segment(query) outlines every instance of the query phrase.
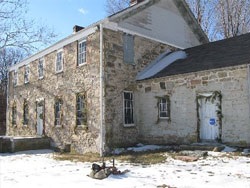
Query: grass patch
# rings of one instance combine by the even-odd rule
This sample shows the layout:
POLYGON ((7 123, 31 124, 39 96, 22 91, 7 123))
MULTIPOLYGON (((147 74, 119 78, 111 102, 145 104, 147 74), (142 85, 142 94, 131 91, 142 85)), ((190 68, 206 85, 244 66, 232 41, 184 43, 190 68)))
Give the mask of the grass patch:
POLYGON ((97 162, 102 161, 102 159, 99 154, 95 153, 87 153, 83 155, 72 153, 55 153, 53 156, 54 159, 59 160, 63 160, 61 161, 65 160, 81 162, 97 162))
MULTIPOLYGON (((104 161, 112 160, 114 157, 114 159, 119 161, 124 162, 139 164, 143 164, 147 165, 152 164, 162 163, 166 161, 167 157, 168 156, 164 155, 164 152, 133 152, 133 153, 117 155, 113 156, 108 156, 104 158, 104 161)), ((57 153, 52 157, 57 160, 65 160, 81 162, 92 162, 90 163, 96 162, 100 163, 102 162, 102 158, 98 155, 100 154, 91 153, 83 154, 84 155, 69 153, 65 153, 59 154, 61 153, 57 153)))

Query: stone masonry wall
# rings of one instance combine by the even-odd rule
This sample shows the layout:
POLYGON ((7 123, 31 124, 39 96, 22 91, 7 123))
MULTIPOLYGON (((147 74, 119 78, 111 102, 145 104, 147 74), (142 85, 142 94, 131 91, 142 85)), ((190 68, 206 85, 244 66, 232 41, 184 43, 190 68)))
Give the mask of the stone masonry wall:
POLYGON ((37 131, 36 128, 37 121, 36 112, 36 101, 39 100, 44 99, 45 103, 45 136, 52 138, 55 147, 63 147, 71 143, 71 149, 77 151, 78 153, 95 152, 99 152, 99 124, 100 119, 99 84, 100 86, 99 77, 99 32, 97 32, 87 37, 87 63, 81 66, 77 66, 77 41, 74 42, 63 47, 63 72, 59 73, 55 73, 55 69, 56 51, 46 55, 44 58, 44 78, 40 80, 38 78, 38 60, 30 63, 30 81, 28 84, 24 84, 24 67, 19 68, 18 73, 18 86, 14 87, 12 83, 13 77, 13 72, 10 73, 10 90, 8 112, 8 127, 7 134, 13 136, 35 136, 37 131), (76 126, 76 94, 81 93, 85 94, 87 110, 87 128, 84 128, 76 126), (54 125, 55 120, 54 113, 55 98, 60 97, 63 101, 62 111, 63 109, 62 122, 62 126, 58 127, 54 125), (23 125, 23 103, 26 98, 29 108, 29 121, 28 125, 23 125), (16 102, 17 110, 17 125, 12 127, 11 120, 11 111, 14 101, 16 102))
POLYGON ((222 142, 236 145, 245 146, 250 144, 249 98, 248 71, 247 66, 243 65, 244 66, 239 66, 207 71, 166 77, 138 82, 137 88, 138 90, 138 99, 136 116, 138 117, 139 137, 143 143, 158 144, 177 144, 197 142, 198 125, 196 97, 198 92, 199 93, 218 91, 222 93, 222 102, 221 106, 222 110, 222 142), (158 115, 157 98, 165 95, 169 95, 170 99, 170 120, 159 120, 158 115))
POLYGON ((105 118, 106 132, 106 144, 109 148, 129 146, 134 144, 138 142, 139 128, 137 122, 141 118, 135 114, 135 125, 131 127, 124 127, 123 118, 123 91, 130 91, 134 92, 134 101, 138 100, 136 93, 137 90, 136 85, 136 74, 140 71, 160 54, 168 49, 175 50, 175 48, 156 42, 143 38, 134 35, 134 47, 135 57, 134 64, 127 64, 123 62, 123 32, 116 32, 106 29, 104 31, 104 37, 105 59, 105 94, 106 114, 105 118))

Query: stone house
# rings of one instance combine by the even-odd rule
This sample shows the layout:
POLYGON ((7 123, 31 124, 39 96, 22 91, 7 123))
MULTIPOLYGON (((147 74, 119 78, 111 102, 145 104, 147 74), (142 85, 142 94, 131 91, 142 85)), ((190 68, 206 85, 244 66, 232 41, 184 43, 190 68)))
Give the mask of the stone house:
POLYGON ((137 109, 136 116, 141 118, 137 124, 139 130, 139 137, 142 142, 162 144, 191 143, 203 141, 221 142, 239 146, 249 146, 250 142, 250 68, 250 34, 241 35, 241 36, 202 45, 175 52, 164 54, 160 56, 146 68, 142 72, 137 75, 137 109), (156 71, 155 70, 158 64, 165 65, 156 71))
POLYGON ((139 3, 133 1, 133 5, 126 9, 85 28, 75 26, 73 34, 62 40, 15 65, 9 69, 8 101, 7 114, 7 136, 43 136, 51 138, 53 146, 62 148, 69 146, 78 153, 95 152, 109 152, 113 147, 128 146, 136 143, 140 140, 141 132, 139 125, 142 121, 140 116, 136 115, 139 98, 136 79, 137 74, 141 71, 160 54, 167 51, 175 51, 206 43, 208 39, 199 26, 184 0, 146 0, 139 3))

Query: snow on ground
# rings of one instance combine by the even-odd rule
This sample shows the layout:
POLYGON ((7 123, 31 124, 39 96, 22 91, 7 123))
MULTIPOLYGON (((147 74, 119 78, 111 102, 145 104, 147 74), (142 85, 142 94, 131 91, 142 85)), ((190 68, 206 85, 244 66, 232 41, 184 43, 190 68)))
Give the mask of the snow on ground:
POLYGON ((37 151, 32 151, 20 152, 12 154, 0 154, 0 188, 48 188, 52 187, 69 188, 80 188, 84 187, 89 188, 108 187, 113 188, 137 188, 142 187, 147 188, 156 187, 164 184, 172 187, 185 188, 227 187, 228 188, 233 187, 250 188, 250 158, 235 156, 229 154, 221 153, 209 152, 209 156, 205 159, 201 159, 195 162, 185 162, 173 159, 172 157, 168 157, 167 161, 163 164, 151 165, 139 165, 124 163, 120 163, 116 160, 116 166, 122 171, 127 169, 131 171, 121 176, 110 175, 107 179, 101 180, 97 180, 87 177, 90 171, 91 163, 87 163, 64 161, 58 161, 53 159, 53 151, 49 150, 39 150, 37 151), (225 155, 229 155, 229 157, 225 157, 225 155))

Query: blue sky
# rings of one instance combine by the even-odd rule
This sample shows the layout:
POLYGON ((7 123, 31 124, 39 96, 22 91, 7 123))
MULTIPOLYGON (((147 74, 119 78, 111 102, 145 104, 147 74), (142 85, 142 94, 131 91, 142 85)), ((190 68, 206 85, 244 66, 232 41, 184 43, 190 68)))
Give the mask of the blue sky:
POLYGON ((87 26, 106 17, 107 15, 105 9, 105 0, 28 0, 29 6, 28 15, 33 19, 50 27, 54 29, 54 30, 58 35, 58 39, 61 39, 71 34, 72 34, 72 29, 74 25, 87 26))

